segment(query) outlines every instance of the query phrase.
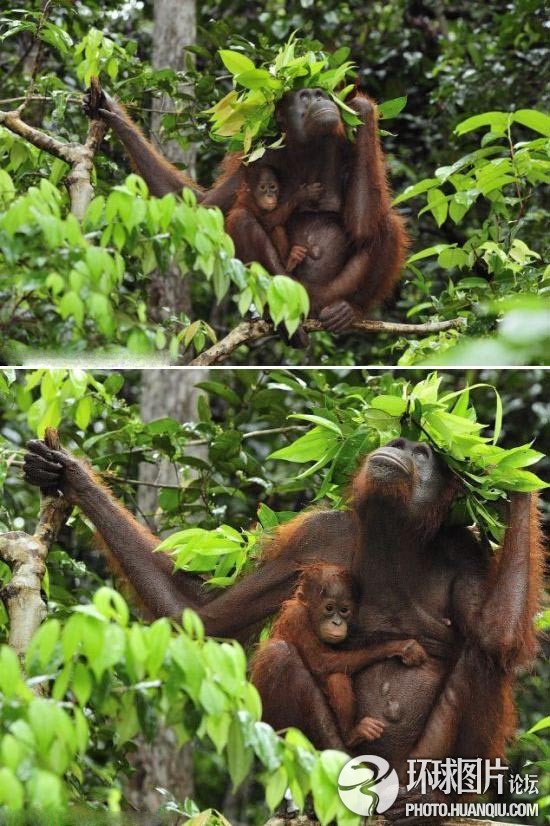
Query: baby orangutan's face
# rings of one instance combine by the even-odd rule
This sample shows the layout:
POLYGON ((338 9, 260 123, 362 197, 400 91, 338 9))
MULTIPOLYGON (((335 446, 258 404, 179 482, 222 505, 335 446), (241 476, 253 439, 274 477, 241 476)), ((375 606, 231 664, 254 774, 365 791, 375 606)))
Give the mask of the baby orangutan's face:
POLYGON ((313 626, 319 639, 323 642, 333 646, 341 643, 347 638, 349 631, 349 625, 352 615, 353 605, 349 593, 338 583, 334 588, 320 597, 317 605, 309 605, 309 610, 313 626))
POLYGON ((277 207, 279 199, 279 185, 274 175, 268 170, 263 169, 260 173, 258 181, 253 192, 256 203, 263 211, 270 212, 277 207))

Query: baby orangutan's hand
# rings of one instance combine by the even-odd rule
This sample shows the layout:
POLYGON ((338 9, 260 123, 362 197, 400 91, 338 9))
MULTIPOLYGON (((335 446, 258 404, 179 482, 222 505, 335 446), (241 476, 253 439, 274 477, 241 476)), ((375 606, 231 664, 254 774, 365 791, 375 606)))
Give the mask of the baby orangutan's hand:
POLYGON ((402 662, 408 666, 418 666, 423 664, 427 659, 427 655, 425 650, 416 640, 412 639, 405 642, 401 655, 402 662))
POLYGON ((364 741, 368 741, 370 742, 379 739, 384 732, 385 728, 385 723, 370 717, 366 716, 354 727, 348 742, 347 745, 352 746, 364 741))

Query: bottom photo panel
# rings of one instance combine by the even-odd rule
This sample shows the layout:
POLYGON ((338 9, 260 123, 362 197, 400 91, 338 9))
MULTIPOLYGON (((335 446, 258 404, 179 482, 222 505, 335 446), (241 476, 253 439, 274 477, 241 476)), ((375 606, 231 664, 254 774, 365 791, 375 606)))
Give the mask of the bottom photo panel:
POLYGON ((0 370, 0 822, 28 824, 160 824, 198 826, 358 826, 363 823, 544 824, 550 810, 550 668, 547 655, 550 608, 544 597, 545 538, 549 529, 550 374, 543 370, 365 370, 341 369, 0 370))

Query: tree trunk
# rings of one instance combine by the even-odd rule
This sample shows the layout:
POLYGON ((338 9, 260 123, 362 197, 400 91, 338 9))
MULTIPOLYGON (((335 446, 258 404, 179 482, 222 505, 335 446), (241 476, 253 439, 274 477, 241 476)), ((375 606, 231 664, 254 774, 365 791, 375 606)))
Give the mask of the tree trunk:
MULTIPOLYGON (((195 0, 154 0, 154 19, 152 63, 154 68, 160 69, 168 67, 178 71, 184 68, 184 47, 195 42, 196 32, 196 11, 195 0)), ((182 313, 192 317, 189 282, 174 263, 165 273, 153 275, 150 281, 148 303, 150 319, 161 323, 168 320, 170 316, 182 313)), ((163 142, 162 137, 161 121, 162 115, 158 112, 154 112, 151 121, 152 139, 162 153, 173 163, 184 163, 190 175, 194 176, 195 148, 184 149, 174 140, 163 142)), ((174 106, 174 101, 164 94, 154 107, 162 111, 170 111, 174 106)))
MULTIPOLYGON (((137 810, 155 812, 166 799, 158 789, 166 789, 180 802, 193 793, 192 749, 187 745, 179 749, 172 731, 160 727, 153 742, 148 744, 143 738, 137 738, 139 748, 130 759, 136 770, 126 791, 129 800, 137 810)), ((196 417, 198 391, 194 384, 206 378, 206 370, 144 370, 142 374, 140 412, 142 421, 147 422, 163 417, 171 417, 181 422, 193 421, 196 417)), ((180 484, 182 469, 176 469, 170 462, 164 461, 157 464, 142 463, 140 467, 140 481, 158 484, 180 484)), ((151 528, 158 533, 155 523, 155 514, 159 489, 142 485, 138 493, 138 506, 142 515, 146 516, 151 528)), ((205 449, 194 448, 196 456, 205 449)))
MULTIPOLYGON (((160 729, 153 743, 149 745, 142 740, 133 760, 137 771, 127 792, 129 799, 138 810, 156 811, 165 798, 156 788, 166 789, 180 802, 193 793, 192 754, 188 746, 178 749, 172 733, 166 729, 160 729)), ((152 62, 155 68, 169 67, 178 70, 184 67, 183 48, 195 41, 196 27, 196 10, 194 0, 155 0, 152 62)), ((196 392, 193 383, 201 378, 195 374, 192 379, 176 371, 162 371, 150 370, 142 373, 141 412, 143 422, 170 415, 181 421, 192 419, 196 408, 196 392)), ((150 318, 162 322, 172 315, 184 313, 191 317, 191 305, 189 285, 174 263, 165 274, 157 273, 151 278, 148 303, 150 318)), ((161 115, 156 113, 152 117, 152 137, 161 151, 171 162, 185 162, 192 173, 194 163, 194 150, 184 151, 174 140, 165 144, 159 139, 161 115)), ((161 462, 157 465, 141 464, 140 477, 141 481, 171 484, 178 483, 177 471, 169 462, 161 462)), ((142 513, 154 514, 159 489, 144 486, 139 489, 138 504, 142 513)), ((158 107, 162 110, 170 109, 174 103, 164 95, 158 107)))
MULTIPOLYGON (((180 422, 195 421, 199 391, 196 387, 197 383, 206 379, 208 371, 203 369, 190 370, 146 370, 142 372, 141 387, 140 414, 143 422, 149 422, 162 417, 171 417, 180 422)), ((148 483, 176 485, 181 483, 181 475, 184 471, 166 460, 156 464, 144 463, 140 465, 140 480, 148 483)), ((142 515, 146 517, 152 530, 157 531, 155 512, 157 504, 159 489, 154 487, 141 486, 138 493, 138 505, 142 515)), ((202 446, 189 448, 189 454, 204 457, 206 449, 202 446)))
MULTIPOLYGON (((155 0, 154 7, 153 51, 152 62, 154 68, 159 69, 168 67, 178 71, 185 69, 184 48, 195 43, 196 35, 196 10, 194 0, 155 0)), ((155 112, 152 116, 152 127, 153 139, 158 147, 171 162, 185 164, 190 175, 193 176, 196 152, 193 147, 184 150, 175 140, 163 142, 161 127, 161 113, 155 112)), ((174 108, 174 102, 168 96, 163 96, 155 107, 163 111, 168 111, 174 108)), ((190 94, 191 88, 186 86, 185 91, 190 94)))

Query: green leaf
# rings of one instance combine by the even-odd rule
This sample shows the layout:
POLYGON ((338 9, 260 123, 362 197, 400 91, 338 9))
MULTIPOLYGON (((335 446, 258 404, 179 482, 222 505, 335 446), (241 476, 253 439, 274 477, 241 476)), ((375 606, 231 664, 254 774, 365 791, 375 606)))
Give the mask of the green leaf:
POLYGON ((230 50, 220 49, 219 54, 226 68, 234 75, 238 75, 241 73, 250 71, 256 68, 253 62, 247 57, 241 53, 230 50))
POLYGON ((236 715, 233 719, 230 726, 227 749, 228 770, 235 790, 249 773, 251 769, 253 761, 253 750, 249 747, 245 746, 241 722, 240 715, 236 715))
POLYGON ((526 733, 528 734, 532 734, 545 729, 550 728, 550 716, 546 716, 533 725, 526 733))
POLYGON ((327 750, 320 753, 312 773, 312 789, 315 813, 323 826, 329 824, 335 817, 340 804, 340 800, 337 790, 337 779, 343 766, 349 759, 347 755, 334 750, 327 750))
POLYGON ((491 111, 468 118, 457 125, 454 130, 455 134, 460 136, 476 129, 486 126, 490 126, 492 132, 501 134, 505 133, 509 120, 512 116, 508 113, 499 111, 491 111))
POLYGON ((281 753, 280 742, 274 730, 267 724, 263 722, 256 722, 252 730, 251 743, 256 754, 268 771, 275 772, 281 764, 281 753))
POLYGON ((342 431, 338 424, 327 418, 312 414, 290 414, 288 418, 303 420, 319 425, 319 426, 330 430, 341 436, 342 436, 342 431))
POLYGON ((29 805, 34 809, 59 811, 63 808, 64 802, 64 796, 62 784, 60 778, 48 771, 37 769, 32 773, 27 785, 29 797, 29 805))
POLYGON ((56 619, 51 619, 41 625, 35 634, 28 648, 26 656, 27 668, 30 668, 35 659, 42 670, 49 664, 58 641, 60 637, 60 622, 56 619))
POLYGON ((542 134, 547 137, 550 137, 550 116, 537 110, 529 109, 521 109, 513 113, 513 121, 521 124, 542 134))
POLYGON ((445 269, 450 269, 454 267, 463 267, 468 265, 469 259, 468 253, 464 250, 459 248, 449 248, 442 250, 438 257, 438 264, 445 269))
POLYGON ((434 255, 438 255, 444 250, 448 249, 451 246, 447 244, 438 244, 433 246, 425 248, 417 253, 414 254, 407 259, 406 264, 408 265, 423 259, 434 255))
POLYGON ((202 684, 199 694, 199 700, 205 710, 208 714, 217 716, 224 712, 226 708, 226 698, 222 689, 209 680, 205 680, 202 684))
POLYGON ((93 411, 93 399, 89 396, 85 396, 79 400, 75 411, 74 418, 77 425, 81 430, 86 430, 90 422, 93 411))
POLYGON ((269 778, 265 788, 265 794, 267 805, 272 812, 279 804, 282 800, 288 784, 288 776, 284 767, 281 766, 268 776, 269 778))
POLYGON ((383 411, 393 417, 398 417, 404 414, 407 407, 407 403, 405 399, 396 396, 383 395, 375 397, 369 405, 373 408, 383 411))
POLYGON ((302 317, 308 316, 309 308, 309 300, 307 292, 300 283, 284 275, 277 275, 270 280, 267 292, 267 301, 271 317, 276 326, 283 321, 290 336, 294 334, 302 317))
POLYGON ((77 662, 74 669, 72 684, 72 689, 80 705, 85 706, 91 694, 93 682, 92 677, 87 667, 81 662, 77 662))
POLYGON ((448 198, 441 190, 436 188, 437 189, 430 189, 427 194, 427 199, 428 203, 426 207, 418 213, 420 215, 429 210, 433 215, 438 225, 441 226, 444 222, 447 216, 448 210, 448 198))
POLYGON ((127 626, 129 619, 129 612, 127 604, 124 598, 115 589, 105 586, 97 590, 93 598, 93 604, 103 617, 113 620, 121 626, 127 626))
POLYGON ((281 87, 281 83, 274 78, 267 70, 254 68, 254 69, 240 73, 235 78, 236 83, 248 89, 276 89, 281 87))
POLYGON ((65 319, 71 316, 73 317, 78 325, 82 325, 84 317, 84 304, 76 292, 70 291, 64 295, 60 302, 58 307, 61 317, 65 319))
POLYGON ((336 443, 338 436, 328 428, 314 427, 311 431, 296 440, 291 444, 272 453, 266 458, 271 459, 279 459, 292 462, 303 463, 314 460, 316 461, 328 451, 336 443))
POLYGON ((13 812, 22 810, 24 802, 24 787, 13 771, 8 768, 4 767, 0 769, 0 805, 13 812))
POLYGON ((21 670, 18 658, 13 649, 3 644, 0 648, 0 688, 3 694, 8 698, 21 694, 23 690, 30 695, 30 691, 25 687, 22 679, 21 670))
POLYGON ((197 388, 201 389, 211 395, 217 396, 223 399, 238 410, 242 404, 242 400, 234 390, 225 383, 213 381, 203 381, 196 384, 197 388))
POLYGON ((396 116, 405 108, 407 101, 407 97, 403 96, 390 100, 386 101, 378 106, 379 119, 388 119, 396 116))
POLYGON ((335 67, 339 66, 346 61, 350 54, 350 48, 346 46, 342 46, 333 53, 329 58, 330 65, 335 67))
POLYGON ((397 197, 393 201, 394 206, 402 202, 425 192, 439 185, 440 181, 437 177, 425 179, 414 185, 409 186, 397 197))

